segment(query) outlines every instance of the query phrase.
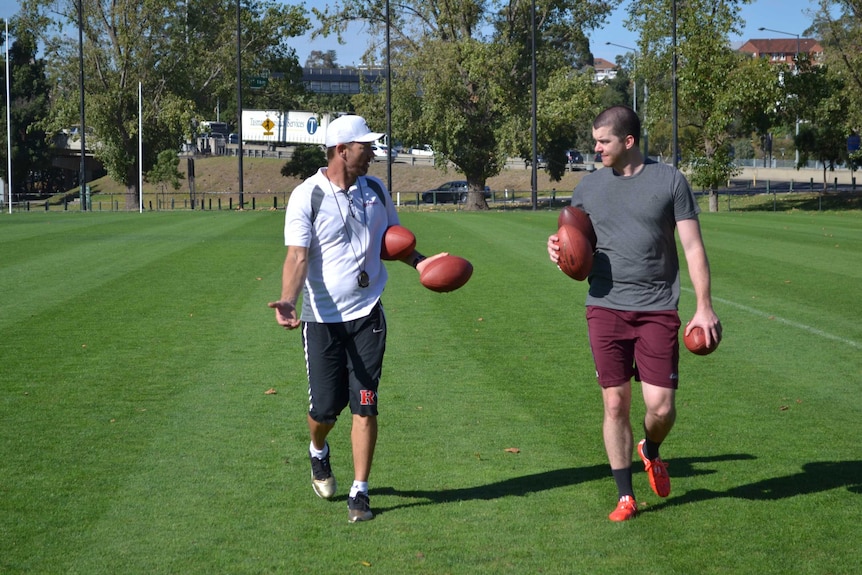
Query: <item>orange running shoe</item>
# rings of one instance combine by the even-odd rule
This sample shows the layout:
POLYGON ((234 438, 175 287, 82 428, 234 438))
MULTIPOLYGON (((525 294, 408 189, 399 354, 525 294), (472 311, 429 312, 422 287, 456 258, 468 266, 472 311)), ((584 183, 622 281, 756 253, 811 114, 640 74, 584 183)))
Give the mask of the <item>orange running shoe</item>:
POLYGON ((609 519, 612 521, 619 522, 628 520, 634 518, 637 514, 637 504, 633 497, 627 495, 620 498, 617 506, 615 510, 609 514, 609 519))
POLYGON ((647 472, 652 490, 660 497, 667 497, 671 492, 670 479, 667 470, 667 465, 659 457, 651 460, 645 457, 643 449, 646 439, 639 441, 637 448, 638 454, 642 460, 645 466, 645 471, 647 472))

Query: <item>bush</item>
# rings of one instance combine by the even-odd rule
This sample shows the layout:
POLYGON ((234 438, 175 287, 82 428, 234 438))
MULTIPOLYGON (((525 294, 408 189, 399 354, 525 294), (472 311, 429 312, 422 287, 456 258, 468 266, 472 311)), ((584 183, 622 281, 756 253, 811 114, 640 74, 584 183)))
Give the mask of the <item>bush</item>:
POLYGON ((302 179, 306 179, 316 173, 318 169, 326 164, 326 157, 324 152, 320 146, 308 144, 300 144, 295 147, 293 154, 290 160, 285 163, 281 170, 281 175, 285 177, 296 177, 302 179))

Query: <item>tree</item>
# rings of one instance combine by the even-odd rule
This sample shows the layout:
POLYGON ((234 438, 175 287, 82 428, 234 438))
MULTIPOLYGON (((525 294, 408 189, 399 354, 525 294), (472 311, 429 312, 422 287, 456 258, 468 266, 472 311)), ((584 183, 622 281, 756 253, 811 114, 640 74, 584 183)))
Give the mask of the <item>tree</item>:
MULTIPOLYGON (((21 195, 50 193, 54 191, 50 183, 51 159, 50 151, 42 123, 48 111, 48 85, 45 72, 46 64, 44 59, 37 58, 36 38, 26 27, 22 29, 11 46, 9 56, 12 75, 10 86, 11 98, 12 151, 13 193, 21 195)), ((5 144, 0 151, 0 173, 5 181, 9 182, 8 172, 7 149, 5 144)), ((1 106, 0 129, 5 138, 7 131, 5 97, 1 106)), ((0 85, 6 86, 6 69, 4 65, 0 71, 0 85)))
POLYGON ((823 168, 823 190, 827 188, 826 169, 834 169, 836 164, 849 160, 847 148, 847 137, 853 129, 848 127, 847 116, 851 107, 845 87, 846 75, 833 73, 829 65, 820 65, 812 62, 804 55, 796 61, 796 73, 786 76, 785 81, 786 90, 791 97, 787 98, 788 105, 787 114, 802 121, 798 135, 794 139, 795 144, 800 153, 799 167, 806 165, 810 159, 820 162, 823 168))
POLYGON ((304 67, 332 68, 333 69, 339 67, 336 61, 336 50, 330 50, 324 51, 314 50, 309 53, 304 67))
MULTIPOLYGON (((76 122, 77 80, 78 49, 77 36, 72 40, 66 28, 77 30, 77 6, 82 1, 87 126, 93 129, 92 147, 111 177, 127 187, 127 208, 136 205, 138 196, 138 84, 142 85, 144 156, 141 160, 145 172, 155 163, 161 150, 177 150, 191 135, 194 118, 209 117, 208 106, 229 100, 228 95, 235 94, 236 32, 236 3, 226 0, 186 1, 180 4, 166 0, 151 0, 142 3, 135 0, 25 0, 21 9, 29 29, 42 31, 46 57, 52 61, 51 80, 58 88, 52 91, 52 126, 56 131, 76 122)), ((303 33, 308 25, 303 8, 278 4, 270 0, 248 0, 242 12, 244 70, 256 70, 293 54, 285 39, 303 33)))
POLYGON ((824 59, 822 63, 828 67, 832 75, 840 80, 842 92, 847 104, 842 123, 846 129, 845 137, 851 133, 858 133, 862 127, 862 0, 820 0, 811 30, 820 38, 824 49, 824 59), (837 16, 832 15, 837 11, 837 16))
POLYGON ((165 193, 169 184, 176 191, 181 187, 181 180, 185 175, 178 171, 179 158, 176 152, 171 150, 164 150, 158 154, 157 161, 146 175, 146 179, 149 183, 158 184, 162 193, 165 193))
POLYGON ((281 175, 285 177, 292 177, 305 179, 317 172, 320 167, 326 165, 326 156, 320 146, 316 145, 302 144, 296 146, 291 157, 284 165, 281 169, 281 175))
MULTIPOLYGON (((731 0, 720 2, 709 0, 689 0, 677 3, 678 111, 680 131, 686 126, 695 128, 699 136, 693 148, 685 149, 684 159, 691 172, 692 183, 709 190, 710 211, 718 210, 717 189, 738 170, 730 160, 729 143, 736 134, 743 134, 752 130, 760 113, 774 105, 778 98, 777 78, 766 62, 760 59, 750 59, 729 48, 728 34, 740 27, 739 6, 749 0, 731 0)), ((639 69, 650 86, 650 114, 647 122, 650 133, 661 118, 671 118, 671 66, 673 47, 669 41, 672 36, 671 0, 648 0, 630 5, 628 27, 641 32, 639 69)))
MULTIPOLYGON (((531 36, 530 3, 523 0, 484 2, 476 0, 408 0, 399 4, 390 15, 392 67, 392 124, 398 140, 431 144, 435 151, 435 164, 444 169, 451 162, 469 183, 468 210, 486 208, 483 191, 486 179, 499 173, 509 155, 527 157, 531 146, 531 36)), ((538 140, 540 151, 551 157, 560 157, 576 141, 579 126, 591 121, 596 111, 597 92, 588 75, 577 71, 591 61, 585 31, 599 24, 620 1, 604 2, 596 0, 541 0, 537 2, 538 140)), ((362 20, 379 29, 386 21, 383 0, 367 0, 317 12, 323 24, 318 34, 340 34, 351 21, 362 20)), ((385 92, 366 92, 353 99, 357 110, 379 126, 385 119, 385 92)), ((367 61, 379 61, 373 52, 366 54, 367 61)), ((560 164, 548 163, 551 171, 560 164)))

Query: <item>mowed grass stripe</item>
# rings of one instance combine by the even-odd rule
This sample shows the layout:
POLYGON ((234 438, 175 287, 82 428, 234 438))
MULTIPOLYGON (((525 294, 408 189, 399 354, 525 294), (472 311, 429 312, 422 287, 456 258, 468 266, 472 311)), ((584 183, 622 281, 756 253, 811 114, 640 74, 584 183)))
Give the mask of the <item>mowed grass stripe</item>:
MULTIPOLYGON (((653 497, 641 472, 635 474, 636 491, 647 512, 623 527, 606 521, 616 495, 600 441, 601 406, 587 345, 583 313, 584 283, 571 281, 548 262, 544 240, 555 227, 556 212, 404 214, 401 220, 418 234, 420 250, 428 254, 444 249, 469 258, 477 268, 472 281, 454 294, 436 294, 420 287, 415 270, 395 262, 384 298, 391 334, 381 390, 381 437, 371 487, 378 519, 363 526, 347 526, 344 494, 351 475, 348 416, 331 435, 341 496, 332 503, 314 497, 308 479, 305 376, 298 334, 279 329, 265 303, 280 293, 283 212, 225 213, 190 235, 187 248, 174 251, 144 227, 117 231, 150 236, 167 255, 118 275, 97 291, 114 294, 89 306, 71 305, 62 323, 55 308, 33 317, 26 346, 0 348, 0 442, 5 456, 0 463, 0 572, 297 573, 376 571, 389 573, 610 572, 665 572, 854 573, 856 564, 851 542, 857 521, 860 463, 853 430, 862 414, 851 383, 862 380, 855 350, 809 334, 808 338, 739 307, 718 305, 729 334, 717 353, 701 359, 683 351, 679 423, 663 452, 670 461, 675 490, 666 501, 653 497), (619 546, 620 527, 630 545, 619 546)), ((770 284, 773 267, 743 266, 731 239, 707 237, 720 298, 747 301, 734 288, 742 277, 760 274, 749 285, 770 284)), ((794 282, 803 299, 818 296, 818 284, 794 282)), ((681 314, 690 314, 694 298, 684 290, 681 314)), ((856 285, 834 270, 838 291, 856 285)), ((702 218, 707 235, 723 214, 702 218)), ((822 330, 839 332, 824 312, 822 330)), ((184 214, 191 226, 202 214, 184 214)), ((796 312, 780 316, 803 322, 796 312)))
MULTIPOLYGON (((229 232, 231 228, 242 224, 242 219, 217 218, 217 214, 202 214, 191 220, 179 213, 169 214, 37 214, 23 216, 33 219, 32 228, 44 230, 42 235, 7 238, 5 222, 2 230, 4 256, 0 265, 0 291, 8 296, 9 305, 0 319, 0 328, 11 331, 15 321, 26 321, 35 312, 57 305, 65 309, 97 305, 104 300, 110 300, 115 294, 103 287, 116 279, 132 273, 159 259, 191 248, 190 257, 195 258, 194 249, 206 250, 206 243, 211 237, 229 232)), ((153 285, 165 278, 152 277, 153 285)))
MULTIPOLYGON (((51 510, 76 508, 74 525, 55 524, 58 534, 69 530, 80 536, 87 521, 97 521, 111 500, 109 493, 123 493, 124 477, 139 475, 138 461, 149 451, 154 434, 160 433, 174 408, 184 415, 207 403, 184 403, 176 400, 190 389, 196 389, 194 373, 213 358, 231 359, 232 346, 245 345, 249 338, 226 338, 222 327, 234 325, 231 302, 247 298, 240 289, 259 289, 256 265, 245 273, 239 271, 243 262, 261 252, 259 244, 249 242, 249 233, 254 231, 261 216, 223 217, 201 222, 169 218, 175 225, 141 228, 151 240, 135 248, 134 269, 103 267, 100 283, 75 297, 75 305, 62 301, 38 313, 18 329, 8 356, 28 377, 4 383, 9 412, 21 425, 3 428, 13 474, 19 474, 26 489, 15 494, 36 502, 44 510, 21 517, 20 526, 60 518, 51 510), (51 484, 58 470, 63 478, 59 484, 51 484)), ((139 237, 133 221, 123 224, 132 237, 139 237)), ((128 236, 119 245, 134 243, 128 236)), ((196 449, 196 457, 210 449, 196 449)), ((74 268, 69 268, 69 276, 75 278, 74 268)), ((49 542, 60 545, 64 538, 49 542)), ((154 487, 164 489, 164 482, 154 487)))
POLYGON ((825 325, 835 326, 833 335, 854 342, 862 342, 858 294, 846 286, 859 281, 862 270, 862 235, 859 231, 860 223, 845 216, 826 214, 815 216, 795 214, 748 213, 707 216, 704 220, 704 233, 713 271, 713 294, 762 313, 829 333, 825 325), (837 230, 825 237, 823 229, 837 230))
MULTIPOLYGON (((392 277, 384 299, 391 322, 390 352, 386 365, 397 373, 386 372, 385 379, 400 387, 401 364, 405 378, 429 381, 430 398, 439 408, 450 409, 449 402, 457 401, 473 419, 497 419, 496 409, 503 409, 514 419, 547 416, 547 403, 541 394, 549 380, 536 370, 540 366, 550 366, 567 343, 548 345, 553 340, 537 329, 552 335, 554 328, 550 317, 557 305, 537 305, 543 298, 536 297, 534 281, 543 275, 563 289, 572 283, 549 263, 544 252, 544 232, 515 218, 488 214, 487 218, 443 218, 432 230, 441 237, 429 238, 421 226, 426 223, 421 216, 412 220, 407 213, 401 221, 417 233, 420 248, 427 253, 444 250, 467 257, 474 264, 474 276, 466 286, 451 294, 435 294, 419 287, 415 272, 401 265, 390 266, 392 277), (431 251, 423 247, 436 241, 431 251), (530 332, 534 337, 523 337, 530 332)), ((505 437, 516 431, 509 426, 487 448, 484 442, 473 441, 473 448, 482 452, 496 444, 500 451, 506 446, 518 446, 514 437, 506 444, 505 437)))

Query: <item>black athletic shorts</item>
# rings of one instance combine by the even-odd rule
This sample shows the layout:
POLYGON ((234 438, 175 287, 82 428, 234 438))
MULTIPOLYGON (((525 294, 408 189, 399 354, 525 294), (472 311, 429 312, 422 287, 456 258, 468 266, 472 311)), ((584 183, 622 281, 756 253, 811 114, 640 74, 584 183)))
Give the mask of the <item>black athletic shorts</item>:
POLYGON ((341 323, 321 323, 303 322, 302 335, 309 385, 309 413, 312 419, 321 423, 333 423, 348 404, 352 414, 375 417, 378 413, 378 386, 381 375, 386 339, 386 322, 382 305, 379 301, 369 315, 363 318, 341 323))

